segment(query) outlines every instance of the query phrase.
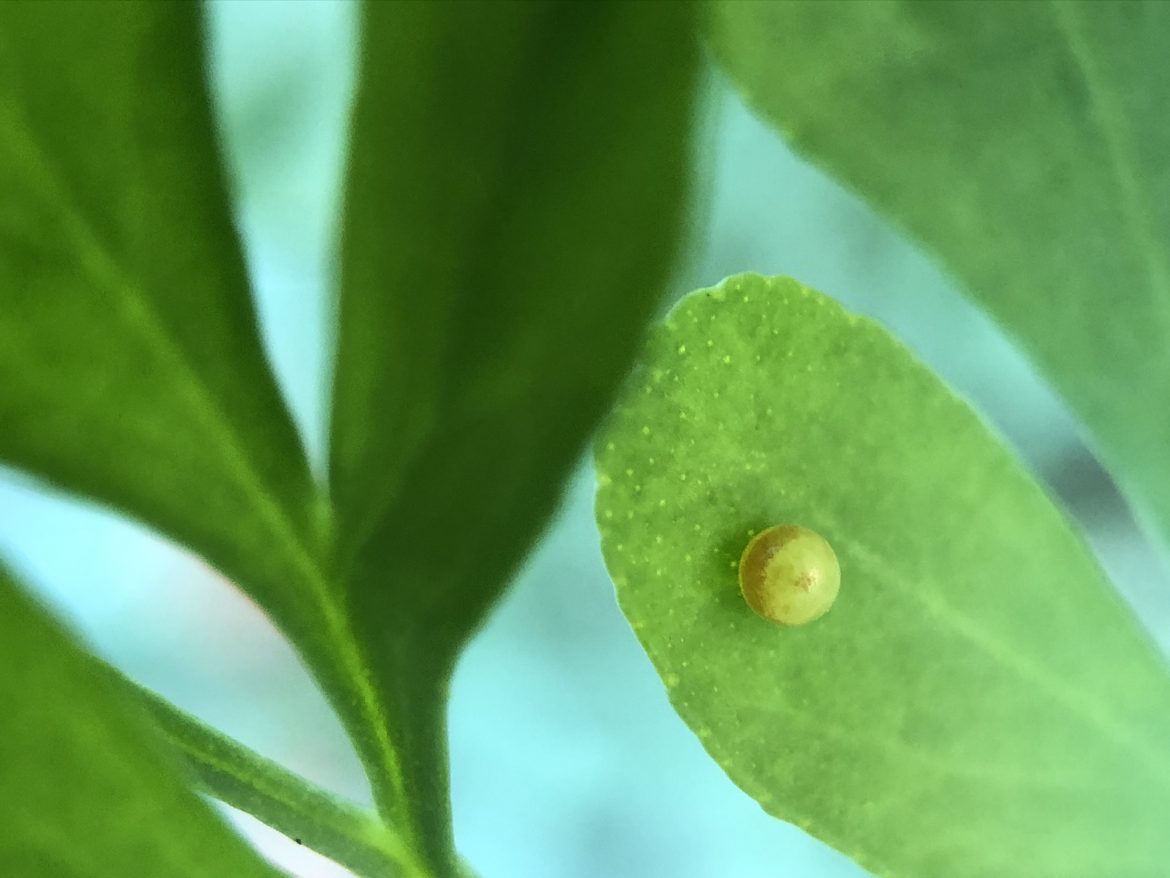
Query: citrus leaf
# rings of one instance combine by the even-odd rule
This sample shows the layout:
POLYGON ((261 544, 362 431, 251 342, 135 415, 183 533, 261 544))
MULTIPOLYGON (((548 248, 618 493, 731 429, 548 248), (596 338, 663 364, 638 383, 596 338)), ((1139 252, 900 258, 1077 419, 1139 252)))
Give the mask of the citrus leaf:
POLYGON ((201 790, 238 809, 247 812, 275 830, 350 869, 361 878, 409 878, 410 859, 393 830, 369 812, 322 789, 198 720, 154 693, 128 680, 112 669, 105 669, 111 679, 148 714, 158 732, 201 790))
POLYGON ((1160 2, 1019 2, 990 4, 894 2, 758 2, 722 0, 711 5, 710 33, 717 55, 755 110, 778 126, 795 148, 855 189, 927 247, 1024 348, 1084 421, 1108 467, 1156 535, 1170 541, 1170 406, 1149 403, 1170 398, 1170 132, 1162 109, 1170 99, 1170 80, 1163 74, 1170 37, 1170 7, 1160 2))
POLYGON ((598 517, 605 557, 624 611, 663 678, 675 707, 731 778, 776 816, 799 824, 881 876, 1088 878, 1094 874, 1149 878, 1162 874, 1170 846, 1160 816, 1170 808, 1170 682, 1164 665, 1075 532, 1044 492, 972 411, 882 329, 793 281, 745 275, 685 298, 656 333, 598 445, 598 517), (840 561, 840 592, 827 615, 802 627, 780 627, 753 615, 740 594, 736 571, 740 555, 752 535, 781 522, 803 526, 827 538, 840 561))
POLYGON ((355 112, 343 242, 339 348, 335 382, 330 481, 337 512, 338 562, 388 710, 387 721, 402 764, 384 778, 379 795, 399 824, 427 843, 431 860, 451 870, 443 718, 447 680, 455 657, 551 513, 571 466, 625 371, 663 289, 682 223, 696 63, 691 4, 605 3, 367 4, 360 86, 355 112), (411 815, 392 803, 409 799, 419 806, 411 815))
POLYGON ((17 4, 0 6, 0 289, 0 457, 57 485, 115 506, 195 548, 288 621, 304 600, 296 591, 303 583, 313 493, 300 445, 262 353, 238 244, 229 214, 205 89, 199 8, 191 4, 17 4))
POLYGON ((301 445, 264 356, 224 186, 204 77, 203 39, 199 4, 16 3, 0 4, 0 273, 0 458, 63 488, 111 505, 191 547, 261 603, 306 659, 351 732, 378 740, 381 712, 327 569, 320 499, 310 478, 301 445))
POLYGON ((106 676, 34 602, 20 591, 10 575, 0 567, 0 704, 4 711, 0 735, 0 857, 5 874, 20 878, 122 878, 129 875, 152 875, 185 878, 276 876, 184 783, 181 772, 165 756, 159 742, 135 719, 132 705, 124 704, 106 676))

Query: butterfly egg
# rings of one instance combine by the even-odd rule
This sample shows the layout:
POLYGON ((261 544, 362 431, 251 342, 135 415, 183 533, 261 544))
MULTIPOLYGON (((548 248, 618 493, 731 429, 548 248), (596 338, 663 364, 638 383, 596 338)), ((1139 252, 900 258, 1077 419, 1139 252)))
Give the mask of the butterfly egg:
POLYGON ((803 625, 824 615, 831 607, 838 593, 840 584, 840 567, 833 549, 825 539, 813 531, 794 525, 777 525, 764 530, 752 538, 744 550, 739 563, 739 582, 744 599, 754 612, 767 620, 784 625, 803 625))

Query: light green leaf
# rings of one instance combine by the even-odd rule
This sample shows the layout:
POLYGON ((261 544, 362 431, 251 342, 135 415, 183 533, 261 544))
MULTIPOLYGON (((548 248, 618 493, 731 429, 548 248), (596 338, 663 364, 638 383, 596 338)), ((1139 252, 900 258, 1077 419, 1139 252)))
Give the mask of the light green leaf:
POLYGON ((598 515, 606 560, 625 612, 668 687, 672 703, 730 777, 776 816, 797 823, 883 876, 947 878, 1085 878, 1102 875, 1153 878, 1164 873, 1170 846, 1163 818, 1170 808, 1170 683, 1164 663, 1052 501, 976 416, 883 329, 792 281, 745 275, 684 299, 658 330, 598 446, 598 515), (736 564, 751 535, 778 522, 802 525, 823 535, 836 550, 842 573, 839 597, 827 616, 804 627, 783 628, 753 616, 739 593, 736 564))
POLYGON ((681 229, 697 54, 690 4, 604 3, 368 4, 365 8, 361 82, 355 113, 343 246, 339 352, 336 370, 331 475, 337 514, 338 555, 352 610, 370 652, 400 765, 387 773, 378 795, 384 803, 414 799, 418 813, 390 812, 428 847, 430 859, 451 870, 443 722, 446 682, 456 656, 553 510, 566 475, 630 361, 662 291, 681 229))
POLYGON ((236 837, 185 784, 180 773, 135 717, 106 676, 37 605, 20 592, 9 574, 0 567, 0 705, 3 709, 0 753, 0 872, 13 878, 125 878, 132 875, 203 878, 276 876, 276 871, 267 866, 236 837))
POLYGON ((1170 404, 1170 336, 1170 130, 1164 109, 1170 102, 1170 6, 1158 0, 1110 2, 927 3, 907 0, 759 2, 720 0, 711 5, 710 34, 718 56, 756 111, 777 125, 798 150, 850 185, 932 251, 1020 343, 1085 421, 1106 464, 1164 542, 1170 538, 1170 404))

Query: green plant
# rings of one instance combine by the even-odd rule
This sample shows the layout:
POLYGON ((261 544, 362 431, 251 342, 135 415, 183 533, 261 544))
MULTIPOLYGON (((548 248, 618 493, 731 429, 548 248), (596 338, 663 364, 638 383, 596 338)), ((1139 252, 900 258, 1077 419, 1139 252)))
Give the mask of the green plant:
POLYGON ((1154 536, 1170 530, 1170 339, 1170 226, 1161 58, 1170 43, 1170 15, 1160 3, 713 2, 706 4, 366 3, 348 163, 328 484, 316 484, 259 343, 205 93, 201 12, 192 4, 0 3, 0 458, 66 490, 113 506, 193 548, 255 599, 294 644, 342 720, 369 775, 377 816, 343 803, 198 722, 89 657, 0 570, 0 865, 12 876, 257 875, 274 873, 217 821, 193 787, 240 807, 362 874, 443 878, 464 872, 451 843, 444 719, 448 678, 457 657, 549 517, 567 473, 597 424, 598 525, 620 602, 684 718, 728 775, 773 814, 801 825, 882 876, 1158 877, 1170 851, 1159 817, 1170 805, 1170 674, 1068 520, 981 420, 883 329, 795 282, 743 274, 683 299, 651 334, 627 379, 685 233, 700 36, 757 110, 934 252, 1022 345, 1074 408, 1154 536), (802 627, 773 626, 751 614, 738 590, 737 562, 751 536, 780 521, 823 533, 840 558, 841 591, 831 613, 802 627))

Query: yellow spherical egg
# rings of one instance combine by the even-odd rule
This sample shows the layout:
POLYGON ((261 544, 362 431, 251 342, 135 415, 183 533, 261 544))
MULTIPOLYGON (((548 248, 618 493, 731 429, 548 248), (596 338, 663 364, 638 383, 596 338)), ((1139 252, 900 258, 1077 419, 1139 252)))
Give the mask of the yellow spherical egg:
POLYGON ((835 601, 840 585, 840 567, 833 549, 825 539, 813 531, 794 525, 776 525, 765 530, 753 537, 744 550, 739 563, 739 582, 744 598, 753 611, 763 618, 782 625, 802 625, 817 619, 826 613, 835 601))

